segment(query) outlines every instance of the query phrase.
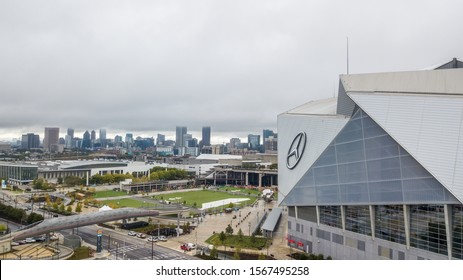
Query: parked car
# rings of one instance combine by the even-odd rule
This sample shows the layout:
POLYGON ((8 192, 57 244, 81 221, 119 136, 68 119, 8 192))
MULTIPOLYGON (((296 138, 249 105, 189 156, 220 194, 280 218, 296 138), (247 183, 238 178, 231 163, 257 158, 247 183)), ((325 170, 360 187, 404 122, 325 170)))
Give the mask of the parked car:
POLYGON ((162 235, 160 236, 159 236, 158 240, 161 241, 165 241, 163 242, 167 241, 167 237, 163 235, 162 235))
POLYGON ((137 233, 133 231, 129 231, 128 234, 130 236, 136 236, 137 234, 137 233))
POLYGON ((158 238, 154 236, 150 236, 147 240, 149 242, 157 242, 158 240, 158 238))
POLYGON ((146 235, 142 233, 138 233, 135 235, 139 238, 143 238, 142 239, 146 238, 146 235))
POLYGON ((192 243, 186 243, 184 244, 183 244, 179 247, 183 250, 186 251, 190 251, 196 248, 196 245, 192 243))
POLYGON ((40 237, 36 237, 32 238, 36 241, 34 242, 43 242, 47 239, 45 237, 41 236, 40 237))
POLYGON ((10 242, 11 246, 16 246, 21 244, 18 242, 11 242, 11 244, 10 242))
POLYGON ((37 241, 33 238, 26 238, 25 241, 25 243, 34 243, 37 241))
POLYGON ((59 238, 56 234, 52 234, 51 236, 50 234, 50 240, 58 240, 59 238))

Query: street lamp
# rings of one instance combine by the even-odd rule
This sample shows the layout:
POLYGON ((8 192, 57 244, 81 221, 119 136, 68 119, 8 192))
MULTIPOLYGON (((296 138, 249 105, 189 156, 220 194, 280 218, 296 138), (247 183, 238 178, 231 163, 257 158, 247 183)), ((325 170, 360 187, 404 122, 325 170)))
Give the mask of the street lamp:
POLYGON ((114 242, 116 246, 116 253, 115 258, 117 261, 118 251, 118 243, 116 242, 114 242))
POLYGON ((154 235, 153 231, 155 230, 152 230, 151 233, 151 248, 152 246, 151 251, 151 259, 154 260, 154 235))
POLYGON ((251 229, 250 231, 251 227, 251 222, 248 222, 249 232, 249 236, 251 236, 251 229))

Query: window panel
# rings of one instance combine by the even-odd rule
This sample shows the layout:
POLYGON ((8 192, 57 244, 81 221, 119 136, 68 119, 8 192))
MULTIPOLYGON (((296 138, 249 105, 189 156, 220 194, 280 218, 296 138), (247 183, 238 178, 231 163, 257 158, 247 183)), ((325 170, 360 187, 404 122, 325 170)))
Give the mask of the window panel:
POLYGON ((372 181, 398 180, 400 180, 401 176, 400 163, 398 158, 389 158, 385 159, 381 159, 377 160, 367 161, 367 175, 369 180, 372 181))
POLYGON ((452 245, 453 250, 452 254, 454 258, 461 259, 463 259, 463 206, 461 205, 453 205, 452 209, 453 231, 453 247, 452 245))
POLYGON ((346 231, 347 230, 354 232, 371 236, 371 225, 369 207, 367 206, 345 206, 346 231))
POLYGON ((399 155, 399 146, 388 134, 383 136, 367 139, 365 141, 365 147, 367 161, 369 159, 387 158, 390 157, 395 157, 399 155))
POLYGON ((410 205, 410 240, 411 246, 433 252, 441 254, 447 255, 447 245, 444 214, 444 210, 442 205, 410 205))
POLYGON ((321 206, 319 207, 320 215, 320 223, 326 225, 339 228, 342 228, 340 206, 321 206))
POLYGON ((355 162, 362 161, 365 159, 364 154, 364 148, 363 141, 354 141, 356 142, 351 142, 343 144, 337 144, 336 146, 337 162, 341 164, 342 163, 355 162))
POLYGON ((405 244, 405 231, 404 220, 403 207, 399 205, 380 205, 375 207, 375 236, 378 238, 394 242, 401 244, 405 244))

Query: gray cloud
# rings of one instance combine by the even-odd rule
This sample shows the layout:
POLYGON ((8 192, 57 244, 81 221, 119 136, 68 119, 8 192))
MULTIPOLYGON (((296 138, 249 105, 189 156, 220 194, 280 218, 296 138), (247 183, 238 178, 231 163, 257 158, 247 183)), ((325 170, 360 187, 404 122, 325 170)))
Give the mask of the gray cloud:
POLYGON ((43 132, 43 126, 73 127, 77 130, 108 128, 108 133, 119 131, 144 132, 173 131, 176 125, 185 125, 198 132, 203 125, 211 125, 213 131, 224 135, 258 133, 264 128, 276 129, 277 114, 310 100, 329 97, 336 92, 338 75, 346 71, 346 35, 350 41, 350 73, 405 70, 413 70, 462 56, 463 39, 460 35, 462 2, 456 1, 329 1, 73 1, 21 1, 7 0, 0 3, 0 134, 20 134, 29 131, 43 132))

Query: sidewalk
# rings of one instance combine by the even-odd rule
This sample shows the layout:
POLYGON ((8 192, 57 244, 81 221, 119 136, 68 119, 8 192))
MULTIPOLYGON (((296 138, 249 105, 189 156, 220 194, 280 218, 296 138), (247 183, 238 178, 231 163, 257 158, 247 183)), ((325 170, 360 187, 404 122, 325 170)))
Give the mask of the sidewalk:
MULTIPOLYGON (((263 201, 258 201, 255 207, 243 207, 240 211, 236 212, 213 215, 206 215, 202 222, 198 227, 189 234, 169 238, 167 242, 158 242, 157 245, 180 251, 182 251, 179 246, 185 243, 193 243, 202 246, 207 247, 211 244, 205 242, 214 232, 219 233, 225 230, 229 223, 231 224, 235 235, 241 228, 244 235, 249 235, 250 233, 255 227, 258 221, 269 208, 273 208, 275 202, 267 204, 263 201), (238 225, 240 218, 240 212, 241 210, 241 218, 242 222, 238 225), (236 214, 236 219, 231 218, 236 214), (248 214, 247 218, 244 217, 248 214)), ((272 243, 268 249, 268 254, 279 260, 290 259, 287 255, 291 252, 284 239, 285 233, 284 233, 286 221, 284 214, 281 218, 280 225, 274 236, 272 243)), ((262 253, 267 254, 267 249, 260 250, 251 250, 243 249, 243 251, 250 252, 258 254, 262 253)), ((194 251, 190 252, 187 253, 193 255, 194 251)), ((219 249, 223 249, 221 245, 219 249)))

